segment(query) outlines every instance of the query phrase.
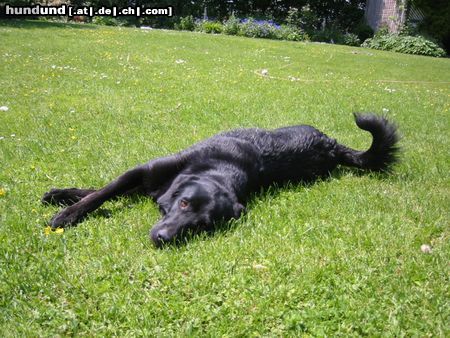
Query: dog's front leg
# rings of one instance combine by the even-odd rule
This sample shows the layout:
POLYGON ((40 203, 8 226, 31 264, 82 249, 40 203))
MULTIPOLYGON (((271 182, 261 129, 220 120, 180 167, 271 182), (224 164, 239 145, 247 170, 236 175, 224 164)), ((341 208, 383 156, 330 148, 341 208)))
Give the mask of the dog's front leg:
POLYGON ((76 203, 64 209, 54 216, 51 221, 51 226, 54 228, 67 226, 76 224, 80 221, 89 213, 100 207, 104 202, 117 196, 121 196, 132 189, 137 188, 142 185, 144 175, 148 169, 147 165, 143 165, 128 171, 109 184, 102 188, 89 194, 76 203))
POLYGON ((61 211, 53 217, 50 223, 53 228, 62 227, 73 225, 79 222, 89 213, 97 209, 105 202, 118 196, 122 196, 134 191, 146 191, 151 195, 181 170, 186 160, 178 156, 171 156, 157 159, 128 171, 109 184, 101 189, 92 192, 73 205, 69 206, 61 211))

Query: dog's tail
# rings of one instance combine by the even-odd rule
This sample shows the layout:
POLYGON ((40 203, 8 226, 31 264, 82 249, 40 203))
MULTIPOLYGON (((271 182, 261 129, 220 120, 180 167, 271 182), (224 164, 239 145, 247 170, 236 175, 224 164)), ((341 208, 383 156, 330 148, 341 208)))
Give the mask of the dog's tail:
POLYGON ((370 148, 366 151, 357 151, 339 144, 337 146, 337 154, 339 159, 339 163, 344 165, 351 166, 374 171, 389 171, 392 165, 398 161, 398 154, 399 148, 397 144, 399 139, 396 126, 384 117, 377 116, 373 114, 354 114, 356 123, 358 127, 371 133, 373 138, 370 148))

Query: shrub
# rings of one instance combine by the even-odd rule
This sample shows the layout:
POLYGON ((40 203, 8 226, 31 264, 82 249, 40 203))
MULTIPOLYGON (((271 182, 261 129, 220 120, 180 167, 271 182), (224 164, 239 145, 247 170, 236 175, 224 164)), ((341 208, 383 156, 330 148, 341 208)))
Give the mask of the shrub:
POLYGON ((360 41, 364 41, 369 38, 372 38, 374 34, 374 31, 370 26, 363 22, 360 22, 352 31, 353 33, 357 35, 360 41))
POLYGON ((121 19, 108 16, 94 16, 92 19, 92 23, 95 24, 99 25, 112 26, 124 26, 127 24, 126 21, 121 19))
POLYGON ((364 47, 381 50, 391 51, 409 54, 423 55, 437 57, 442 57, 446 55, 445 51, 435 43, 420 36, 407 36, 394 34, 382 35, 376 35, 372 38, 367 40, 361 45, 364 47))
POLYGON ((272 39, 277 38, 277 30, 281 28, 280 26, 270 21, 260 20, 256 20, 251 18, 249 19, 245 19, 241 22, 240 26, 239 35, 255 38, 268 38, 272 39))
POLYGON ((388 36, 390 35, 389 31, 389 27, 386 25, 382 25, 374 34, 374 38, 376 38, 384 36, 388 36))
POLYGON ((180 20, 178 27, 180 30, 184 30, 193 31, 195 28, 195 24, 194 19, 192 15, 188 15, 190 16, 182 17, 180 20))
POLYGON ((276 38, 281 39, 279 40, 298 41, 309 41, 309 36, 304 32, 296 27, 289 25, 281 25, 279 29, 276 32, 276 38))
POLYGON ((418 27, 410 23, 403 24, 398 34, 400 35, 407 36, 418 36, 419 34, 419 32, 418 27))
POLYGON ((136 22, 135 25, 142 26, 149 26, 153 28, 166 29, 173 29, 180 30, 180 18, 175 16, 171 17, 163 16, 144 16, 137 18, 132 16, 128 16, 128 20, 133 20, 136 22))
POLYGON ((223 27, 223 33, 230 35, 236 35, 239 33, 240 25, 240 20, 233 15, 229 17, 229 19, 224 22, 223 27))
POLYGON ((344 34, 336 28, 331 27, 323 30, 313 32, 312 39, 314 41, 330 43, 343 44, 344 42, 344 34))
POLYGON ((288 25, 293 26, 299 26, 300 24, 300 14, 298 8, 292 7, 290 7, 287 13, 286 21, 288 25))
POLYGON ((300 10, 294 7, 290 7, 286 17, 286 21, 288 25, 296 27, 303 30, 307 32, 313 32, 316 28, 320 21, 315 13, 311 9, 309 5, 304 5, 300 10))
POLYGON ((220 34, 223 30, 223 26, 220 22, 207 20, 199 20, 195 22, 195 29, 196 31, 200 31, 206 33, 220 34))
POLYGON ((342 33, 339 29, 332 27, 323 30, 314 32, 312 40, 314 41, 332 43, 353 46, 360 46, 361 42, 357 35, 353 33, 342 33))
POLYGON ((360 46, 361 44, 361 42, 359 38, 356 34, 351 33, 347 33, 343 35, 342 43, 345 45, 352 46, 360 46))
POLYGON ((209 33, 222 33, 230 35, 238 35, 255 38, 264 38, 285 40, 294 41, 310 41, 309 37, 303 30, 292 25, 279 25, 270 20, 256 20, 252 18, 240 20, 233 15, 228 19, 223 24, 217 21, 205 20, 198 19, 194 21, 192 16, 181 18, 180 22, 176 26, 177 29, 188 30, 194 30, 209 33))

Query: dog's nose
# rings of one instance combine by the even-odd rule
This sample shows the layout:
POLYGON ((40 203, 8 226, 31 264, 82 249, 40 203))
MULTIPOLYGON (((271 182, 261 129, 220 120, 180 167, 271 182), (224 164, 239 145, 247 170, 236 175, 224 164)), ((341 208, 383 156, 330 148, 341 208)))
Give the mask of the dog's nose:
POLYGON ((159 230, 152 231, 151 234, 152 241, 156 244, 154 245, 160 246, 165 243, 170 241, 171 239, 166 229, 157 229, 159 230))
POLYGON ((168 237, 167 231, 163 230, 162 230, 157 233, 157 238, 160 242, 161 241, 165 242, 169 240, 169 235, 168 237))

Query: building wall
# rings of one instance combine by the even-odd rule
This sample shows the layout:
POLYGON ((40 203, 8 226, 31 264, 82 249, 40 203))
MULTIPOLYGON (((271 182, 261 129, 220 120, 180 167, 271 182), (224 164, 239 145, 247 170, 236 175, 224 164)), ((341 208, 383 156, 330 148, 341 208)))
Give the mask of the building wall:
POLYGON ((406 0, 367 0, 366 6, 365 15, 367 22, 372 29, 377 30, 383 26, 387 26, 390 32, 398 32, 401 26, 405 22, 406 6, 406 0))

